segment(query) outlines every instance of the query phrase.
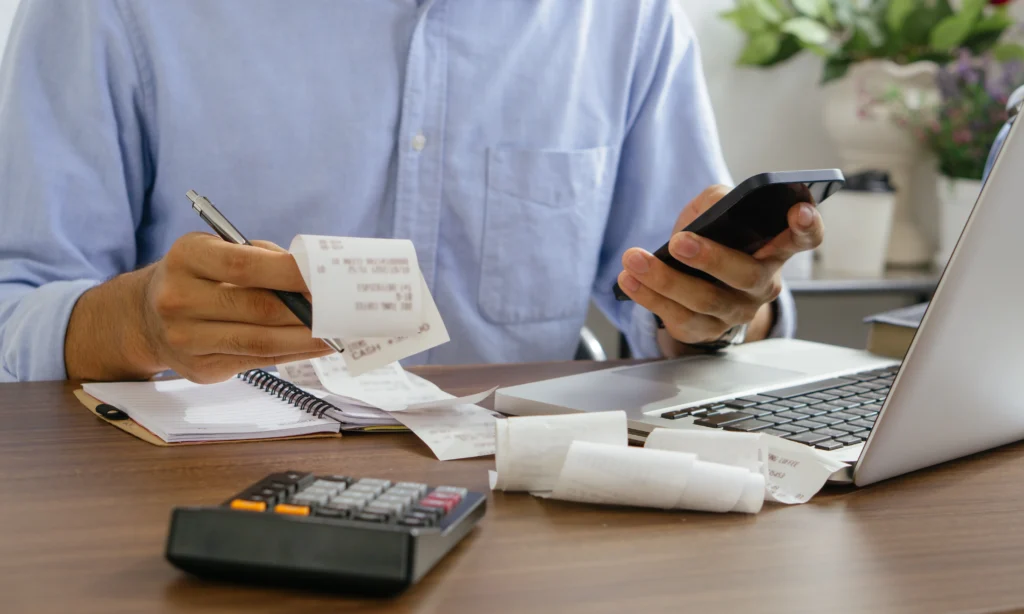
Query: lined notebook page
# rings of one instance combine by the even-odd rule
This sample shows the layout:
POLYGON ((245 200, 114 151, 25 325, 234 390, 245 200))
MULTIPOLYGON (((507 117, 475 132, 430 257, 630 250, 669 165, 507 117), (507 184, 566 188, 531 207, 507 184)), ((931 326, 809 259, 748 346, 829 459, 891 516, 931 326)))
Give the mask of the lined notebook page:
POLYGON ((239 379, 233 378, 222 383, 201 385, 184 380, 165 380, 152 382, 96 383, 83 384, 83 389, 90 395, 127 413, 134 421, 168 442, 195 441, 211 441, 278 437, 338 431, 340 426, 336 420, 316 418, 266 392, 239 379))

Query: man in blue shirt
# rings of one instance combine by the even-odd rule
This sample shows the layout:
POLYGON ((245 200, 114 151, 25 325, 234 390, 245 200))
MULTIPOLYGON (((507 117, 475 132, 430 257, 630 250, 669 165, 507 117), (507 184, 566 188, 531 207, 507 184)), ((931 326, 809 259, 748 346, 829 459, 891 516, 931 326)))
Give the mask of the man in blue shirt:
POLYGON ((673 271, 648 253, 720 197, 729 178, 719 147, 692 29, 674 0, 497 1, 493 0, 308 0, 297 4, 268 0, 34 0, 20 5, 0 72, 0 381, 75 378, 129 380, 173 369, 196 381, 217 381, 243 370, 329 352, 266 289, 306 290, 291 257, 265 242, 258 248, 231 245, 211 236, 184 199, 188 188, 209 196, 249 237, 285 245, 297 233, 408 238, 414 242, 422 270, 453 341, 410 359, 409 363, 504 362, 571 358, 591 297, 625 334, 637 356, 672 356, 749 323, 748 340, 793 332, 792 304, 778 273, 788 256, 820 244, 824 228, 810 206, 793 207, 789 229, 754 259, 684 234, 672 238, 676 257, 727 282, 725 289, 673 271), (610 291, 617 280, 635 302, 616 302, 610 291))

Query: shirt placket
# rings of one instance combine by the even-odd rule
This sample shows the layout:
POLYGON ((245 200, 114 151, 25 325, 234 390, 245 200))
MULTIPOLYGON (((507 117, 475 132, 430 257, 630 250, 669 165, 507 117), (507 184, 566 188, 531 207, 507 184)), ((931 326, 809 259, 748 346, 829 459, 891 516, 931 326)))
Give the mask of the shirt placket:
POLYGON ((409 47, 398 137, 394 236, 413 240, 420 266, 428 287, 434 289, 435 283, 439 229, 442 201, 443 145, 446 99, 446 2, 442 0, 424 1, 420 8, 420 16, 409 47))

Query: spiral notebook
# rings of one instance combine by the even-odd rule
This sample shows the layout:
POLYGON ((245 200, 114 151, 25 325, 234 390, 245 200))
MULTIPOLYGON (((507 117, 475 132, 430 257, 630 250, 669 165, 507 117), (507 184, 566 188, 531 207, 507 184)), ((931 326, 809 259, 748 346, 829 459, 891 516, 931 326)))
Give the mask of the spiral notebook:
POLYGON ((342 430, 405 430, 399 423, 384 412, 348 405, 321 391, 303 389, 262 370, 252 370, 222 383, 202 385, 179 379, 145 382, 89 383, 83 385, 83 391, 100 402, 113 406, 125 413, 131 421, 166 443, 233 441, 284 438, 338 433, 342 430))

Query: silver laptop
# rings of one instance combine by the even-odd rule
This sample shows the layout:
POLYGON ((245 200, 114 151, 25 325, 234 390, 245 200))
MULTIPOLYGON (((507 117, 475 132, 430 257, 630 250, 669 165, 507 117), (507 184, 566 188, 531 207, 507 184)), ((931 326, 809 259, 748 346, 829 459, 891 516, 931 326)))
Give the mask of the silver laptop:
POLYGON ((496 394, 496 409, 510 415, 626 410, 631 441, 643 441, 654 428, 709 428, 770 433, 815 446, 849 465, 832 479, 864 485, 981 451, 1024 439, 1024 286, 1020 265, 1024 251, 1024 135, 1019 135, 1022 122, 1014 123, 943 275, 903 364, 858 350, 796 340, 774 339, 738 346, 722 353, 616 368, 501 389, 496 394))

